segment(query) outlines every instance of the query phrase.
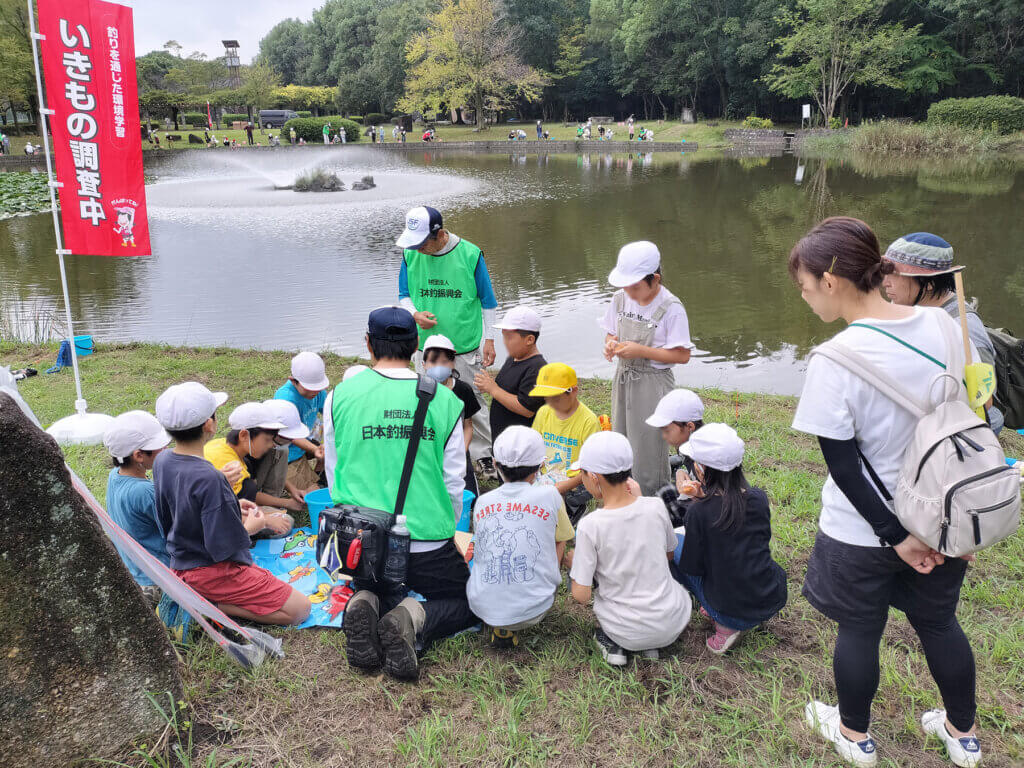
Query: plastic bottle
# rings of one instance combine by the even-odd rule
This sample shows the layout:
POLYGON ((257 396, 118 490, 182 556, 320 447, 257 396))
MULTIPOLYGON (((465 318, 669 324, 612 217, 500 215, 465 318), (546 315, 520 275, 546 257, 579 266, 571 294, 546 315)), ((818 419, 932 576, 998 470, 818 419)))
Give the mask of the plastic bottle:
POLYGON ((410 545, 410 534, 406 526, 406 515, 397 515, 393 527, 388 531, 387 548, 387 553, 385 561, 383 576, 384 581, 393 584, 402 584, 406 580, 410 545))

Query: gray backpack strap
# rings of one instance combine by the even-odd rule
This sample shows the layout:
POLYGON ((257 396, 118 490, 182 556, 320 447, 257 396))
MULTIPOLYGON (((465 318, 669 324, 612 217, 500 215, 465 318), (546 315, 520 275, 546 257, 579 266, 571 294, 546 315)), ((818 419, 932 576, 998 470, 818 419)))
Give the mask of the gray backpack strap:
POLYGON ((861 355, 848 347, 834 340, 830 340, 812 349, 809 356, 818 355, 828 358, 874 387, 919 419, 933 410, 929 405, 909 394, 888 374, 861 355))
POLYGON ((615 293, 613 299, 614 309, 617 315, 621 313, 623 309, 624 303, 624 293, 621 289, 615 293))

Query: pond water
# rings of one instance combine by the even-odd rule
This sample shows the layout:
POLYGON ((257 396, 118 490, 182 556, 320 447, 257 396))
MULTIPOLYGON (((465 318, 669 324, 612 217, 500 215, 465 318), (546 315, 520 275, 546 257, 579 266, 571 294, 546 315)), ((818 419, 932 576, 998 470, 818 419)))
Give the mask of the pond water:
MULTIPOLYGON (((171 344, 276 349, 328 349, 351 354, 362 353, 367 311, 396 299, 400 253, 393 245, 408 207, 428 203, 444 211, 446 226, 483 248, 501 308, 528 302, 545 317, 540 346, 548 360, 569 362, 583 375, 608 375, 612 369, 601 356, 602 332, 595 323, 612 294, 605 279, 620 245, 634 239, 651 239, 661 247, 666 284, 684 301, 699 354, 676 372, 680 383, 753 391, 798 393, 806 350, 831 333, 802 302, 785 269, 789 248, 818 218, 838 212, 865 218, 886 243, 909 231, 930 230, 952 241, 987 323, 1020 329, 1019 313, 1024 297, 1024 172, 1006 161, 992 167, 948 160, 925 164, 843 162, 785 157, 729 159, 683 154, 617 155, 523 155, 456 153, 432 150, 401 155, 354 147, 308 148, 276 152, 169 156, 146 170, 158 178, 147 187, 154 256, 129 259, 70 256, 68 271, 76 330, 103 341, 142 340, 171 344), (292 182, 301 168, 329 166, 347 184, 372 174, 378 186, 367 192, 303 193, 273 189, 292 182)), ((49 215, 0 220, 0 295, 6 311, 23 317, 63 307, 49 215)))

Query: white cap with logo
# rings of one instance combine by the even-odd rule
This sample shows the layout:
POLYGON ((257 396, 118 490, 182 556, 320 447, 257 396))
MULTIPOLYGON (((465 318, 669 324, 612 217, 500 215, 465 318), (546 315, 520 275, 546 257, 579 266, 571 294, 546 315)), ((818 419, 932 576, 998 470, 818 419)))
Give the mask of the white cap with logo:
POLYGON ((519 305, 510 310, 505 314, 500 322, 495 324, 494 328, 502 330, 518 330, 540 333, 542 323, 540 315, 530 307, 523 305, 519 305))
POLYGON ((732 427, 721 423, 712 423, 704 426, 694 432, 686 443, 680 447, 680 452, 691 458, 698 464, 721 471, 730 471, 740 466, 743 460, 745 444, 732 427))
POLYGON ((646 421, 648 425, 658 428, 664 427, 673 422, 683 423, 701 421, 704 415, 704 406, 698 395, 687 389, 674 389, 662 398, 657 405, 655 411, 646 421))
POLYGON ((312 352, 304 351, 297 354, 291 361, 291 376, 303 387, 308 390, 317 391, 326 389, 330 384, 325 371, 325 363, 319 355, 312 352))
POLYGON ((546 450, 543 439, 536 430, 522 425, 514 425, 505 429, 494 442, 493 451, 493 458, 496 463, 509 467, 538 467, 544 463, 546 456, 546 450))
POLYGON ((443 228, 443 218, 437 209, 426 206, 421 206, 409 210, 406 216, 405 229, 397 240, 396 245, 404 249, 416 249, 423 245, 427 239, 443 228))
POLYGON ((212 392, 199 382, 184 382, 170 387, 159 396, 156 402, 156 418, 165 429, 173 431, 182 431, 203 425, 228 398, 227 392, 212 392))
POLYGON ((151 451, 166 447, 171 440, 170 436, 152 414, 139 410, 126 412, 116 417, 103 434, 103 443, 112 457, 123 459, 132 455, 135 450, 151 451))
POLYGON ((656 272, 661 264, 660 252, 655 244, 649 241, 637 241, 624 245, 619 251, 615 268, 609 274, 608 281, 613 287, 622 288, 640 282, 645 277, 656 272))
POLYGON ((583 470, 604 475, 620 472, 632 469, 634 457, 632 448, 627 438, 620 433, 609 431, 601 431, 591 435, 584 443, 580 450, 578 458, 571 466, 572 471, 583 470))
POLYGON ((272 411, 260 402, 246 402, 235 408, 229 416, 228 421, 231 430, 240 430, 257 428, 278 430, 286 428, 285 424, 277 419, 272 411))
POLYGON ((423 346, 423 351, 434 348, 448 350, 452 352, 456 352, 453 342, 446 336, 441 334, 435 334, 427 338, 423 346))
POLYGON ((279 399, 271 399, 263 402, 263 406, 267 409, 269 415, 286 426, 279 429, 279 436, 290 440, 303 439, 309 436, 311 430, 302 422, 297 408, 294 403, 279 399))

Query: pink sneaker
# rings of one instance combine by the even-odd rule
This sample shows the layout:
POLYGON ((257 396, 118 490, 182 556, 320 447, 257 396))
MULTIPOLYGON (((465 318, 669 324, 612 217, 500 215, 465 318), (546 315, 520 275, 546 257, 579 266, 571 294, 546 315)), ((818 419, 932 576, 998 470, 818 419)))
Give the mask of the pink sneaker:
POLYGON ((706 642, 707 648, 713 653, 717 655, 723 655, 739 640, 743 633, 738 630, 732 630, 715 622, 715 633, 709 636, 706 642))
POLYGON ((699 606, 699 613, 704 617, 709 619, 711 618, 709 614, 703 606, 699 606))

